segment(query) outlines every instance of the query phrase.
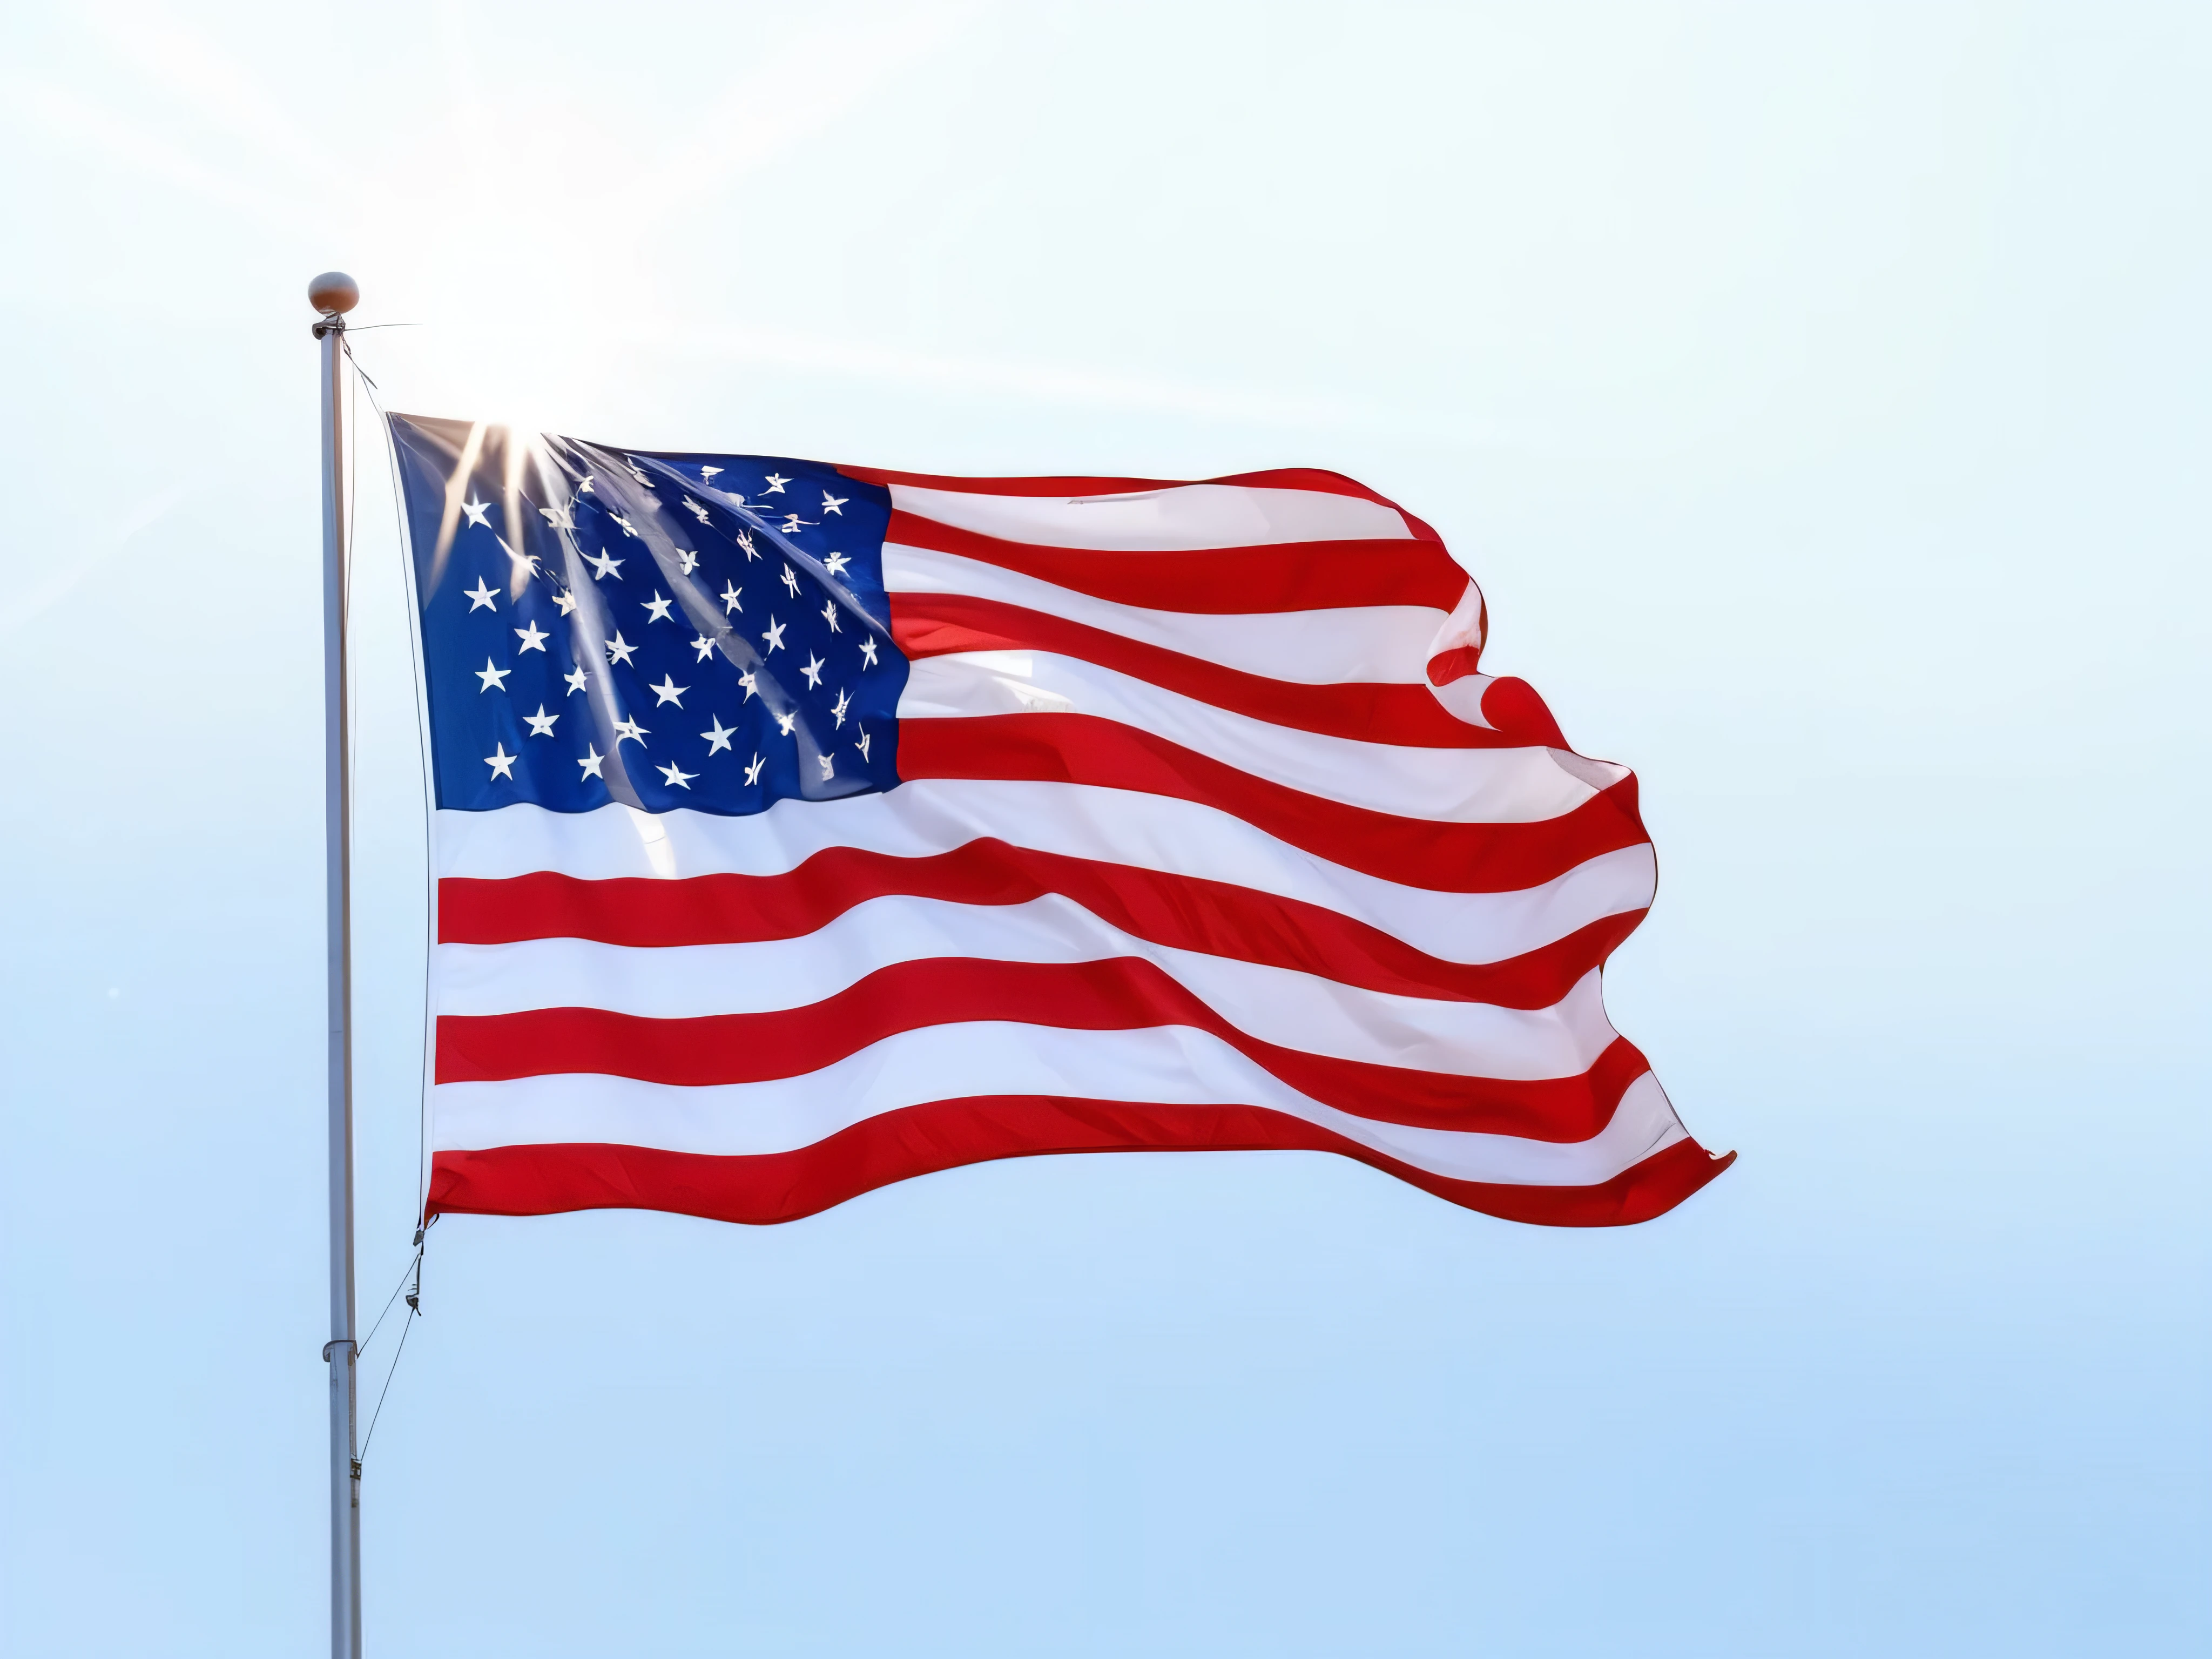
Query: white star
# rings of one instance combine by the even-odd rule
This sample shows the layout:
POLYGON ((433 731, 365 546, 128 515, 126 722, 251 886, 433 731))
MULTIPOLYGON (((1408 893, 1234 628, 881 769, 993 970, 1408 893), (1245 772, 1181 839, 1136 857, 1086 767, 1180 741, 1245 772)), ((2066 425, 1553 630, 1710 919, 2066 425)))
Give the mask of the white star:
POLYGON ((767 643, 767 652, 763 654, 770 653, 783 644, 782 635, 786 626, 775 621, 771 615, 769 628, 762 636, 767 643))
POLYGON ((471 612, 479 608, 495 609, 494 590, 490 590, 481 576, 476 588, 463 591, 465 596, 471 599, 471 612))
POLYGON ((701 523, 705 524, 710 522, 709 510, 687 495, 683 498, 683 506, 694 514, 701 523))
POLYGON ((544 641, 550 636, 537 628, 532 621, 525 629, 514 630, 520 643, 518 648, 518 654, 535 650, 542 653, 544 648, 544 641))
POLYGON ((774 715, 783 735, 792 736, 797 718, 795 711, 774 715))
POLYGON ((799 585, 795 573, 787 564, 781 572, 781 580, 791 595, 796 598, 799 591, 799 585))
POLYGON ((621 527, 626 536, 635 538, 637 532, 629 521, 621 514, 613 514, 610 515, 617 525, 621 527))
POLYGON ((535 714, 524 716, 526 721, 531 727, 531 736, 551 736, 554 726, 559 717, 557 714, 549 715, 545 711, 541 702, 539 708, 535 714))
POLYGON ((585 475, 577 486, 579 493, 594 493, 593 487, 594 475, 585 475))
POLYGON ((713 656, 715 647, 714 641, 702 634, 690 642, 696 653, 696 660, 703 661, 713 656))
POLYGON ((864 763, 868 763, 872 736, 863 731, 856 739, 856 744, 863 757, 864 763))
POLYGON ((718 466, 702 465, 701 474, 702 480, 709 481, 725 470, 718 466))
POLYGON ((658 686, 650 686, 647 688, 655 692, 657 699, 656 707, 673 702, 680 708, 680 696, 690 688, 676 686, 672 676, 665 673, 663 682, 658 686))
POLYGON ((695 550, 678 550, 679 574, 689 575, 696 570, 699 562, 699 556, 695 550))
POLYGON ((463 504, 463 510, 467 515, 469 526, 489 527, 488 514, 489 504, 477 499, 472 490, 471 500, 463 504))
POLYGON ((585 691, 586 684, 585 671, 580 665, 562 678, 569 689, 566 696, 585 691))
POLYGON ((757 695, 757 682, 755 674, 750 668, 740 672, 739 683, 744 690, 745 699, 757 695))
POLYGON ((764 763, 757 752, 745 769, 744 783, 749 787, 757 784, 760 773, 764 763))
POLYGON ((617 722, 615 727, 617 736, 617 748, 621 740, 628 739, 638 741, 641 747, 646 746, 645 735, 647 729, 641 726, 632 719, 617 722))
POLYGON ((587 744, 586 756, 579 759, 578 763, 581 770, 580 782, 583 778, 604 778, 602 769, 605 757, 599 754, 594 746, 587 744))
POLYGON ((651 488, 651 481, 647 475, 633 461, 625 461, 624 465, 637 483, 651 488))
POLYGON ((801 672, 805 675, 811 689, 818 689, 822 671, 826 665, 818 656, 811 653, 808 662, 802 665, 801 672))
POLYGON ((821 780, 829 781, 834 775, 834 763, 831 756, 825 753, 815 757, 821 769, 821 780))
POLYGON ((672 763, 655 769, 663 774, 665 782, 671 787, 678 787, 689 789, 689 781, 698 775, 682 772, 678 765, 672 763))
POLYGON ((539 507, 540 514, 546 518, 550 526, 556 530, 571 530, 574 527, 573 519, 568 508, 564 507, 539 507))
POLYGON ((566 590, 553 594, 553 599, 562 615, 565 617, 573 613, 578 603, 573 592, 566 590))
POLYGON ((491 777, 494 781, 503 777, 513 781, 512 768, 518 757, 507 755, 501 743, 496 743, 494 756, 484 757, 487 764, 491 768, 491 777))
POLYGON ((850 499, 836 497, 825 490, 823 494, 822 509, 826 515, 834 514, 842 516, 842 507, 850 499))
POLYGON ((513 671, 497 669, 488 656, 485 670, 475 672, 481 683, 480 694, 495 689, 504 691, 504 680, 513 671))
POLYGON ((607 555, 603 549, 599 556, 586 556, 586 562, 593 567, 595 573, 594 580, 602 580, 610 576, 617 576, 623 561, 615 559, 607 555))
POLYGON ((617 663, 628 665, 636 647, 627 643, 618 630, 612 640, 603 642, 608 653, 611 666, 617 663))
POLYGON ((829 574, 834 577, 841 577, 850 562, 848 556, 842 552, 831 552, 826 556, 825 568, 829 574))
POLYGON ((768 493, 783 493, 785 485, 790 481, 787 478, 772 473, 767 477, 766 488, 768 493))
POLYGON ((729 738, 736 734, 737 728, 724 728, 716 715, 712 717, 713 725, 709 730, 699 734, 710 743, 709 755, 730 749, 729 738))
POLYGON ((836 600, 833 599, 825 603, 823 616, 833 635, 841 631, 837 619, 836 600))
POLYGON ((657 589, 653 599, 641 603, 648 612, 648 623, 672 619, 670 610, 672 601, 659 594, 657 589))
POLYGON ((836 726, 841 729, 849 707, 851 699, 849 690, 842 690, 832 710, 836 726))
POLYGON ((801 527, 803 522, 796 514, 790 514, 781 529, 787 534, 797 532, 801 527))
POLYGON ((748 532, 739 531, 737 538, 748 560, 751 561, 759 557, 755 545, 748 532))
POLYGON ((726 586, 720 597, 725 605, 726 614, 742 612, 741 594, 732 582, 726 580, 726 586))
POLYGON ((878 647, 873 636, 864 638, 861 648, 865 664, 870 667, 876 665, 878 647))

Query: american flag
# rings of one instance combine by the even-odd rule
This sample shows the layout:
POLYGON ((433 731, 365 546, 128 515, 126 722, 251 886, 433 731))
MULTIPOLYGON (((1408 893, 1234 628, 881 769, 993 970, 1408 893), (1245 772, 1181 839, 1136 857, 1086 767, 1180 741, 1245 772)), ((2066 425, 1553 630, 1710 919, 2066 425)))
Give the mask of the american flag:
POLYGON ((1345 477, 1302 469, 1188 483, 1100 477, 957 479, 755 456, 644 452, 403 416, 391 422, 405 499, 434 808, 428 1211, 513 1214, 627 1206, 764 1224, 807 1215, 890 1182, 981 1160, 1083 1151, 1269 1149, 1334 1152, 1491 1215, 1559 1225, 1634 1223, 1668 1210, 1726 1167, 1689 1138, 1642 1054, 1607 1023, 1600 969, 1651 903, 1656 870, 1626 769, 1575 754, 1528 685, 1478 672, 1487 622, 1480 592, 1425 524, 1345 477))

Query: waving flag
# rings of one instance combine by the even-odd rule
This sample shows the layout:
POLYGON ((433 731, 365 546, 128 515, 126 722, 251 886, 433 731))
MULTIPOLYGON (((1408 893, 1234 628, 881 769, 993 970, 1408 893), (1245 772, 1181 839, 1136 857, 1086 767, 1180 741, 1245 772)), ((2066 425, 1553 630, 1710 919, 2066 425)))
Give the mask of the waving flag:
POLYGON ((1573 753, 1533 690, 1477 672, 1486 624, 1480 592, 1422 522, 1341 476, 1297 470, 1188 483, 1100 478, 951 479, 759 457, 641 452, 400 416, 392 422, 406 495, 436 809, 429 1210, 514 1214, 627 1206, 763 1223, 809 1214, 889 1182, 982 1159, 1095 1151, 1281 1149, 1335 1152, 1492 1215, 1563 1225, 1632 1223, 1666 1211, 1726 1167, 1689 1139, 1643 1056, 1607 1024, 1600 969, 1650 904, 1656 870, 1626 769, 1573 753))

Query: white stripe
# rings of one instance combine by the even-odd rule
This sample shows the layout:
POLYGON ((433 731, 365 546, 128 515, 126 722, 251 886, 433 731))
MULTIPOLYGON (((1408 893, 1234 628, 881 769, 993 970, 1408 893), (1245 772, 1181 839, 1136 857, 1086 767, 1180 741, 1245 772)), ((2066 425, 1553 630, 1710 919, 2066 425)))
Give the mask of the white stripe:
POLYGON ((797 1079, 707 1087, 671 1086, 597 1074, 572 1073, 494 1083, 447 1083, 435 1087, 435 1151, 451 1152, 519 1145, 602 1143, 711 1155, 757 1155, 794 1151, 880 1115, 933 1101, 992 1095, 1043 1095, 1194 1106, 1259 1105, 1292 1115, 1429 1172, 1462 1180, 1527 1185, 1588 1186, 1606 1181, 1685 1135, 1663 1092, 1649 1073, 1628 1087, 1607 1128, 1583 1143, 1557 1143, 1379 1122, 1325 1106, 1291 1089, 1219 1040, 1185 1027, 1091 1033, 983 1023, 898 1033, 819 1071, 797 1079))
POLYGON ((1522 1080, 1578 1076, 1617 1036, 1605 1018, 1598 973, 1593 969, 1554 1006, 1533 1010, 1374 991, 1287 968, 1164 946, 1133 938, 1057 895, 1013 906, 980 906, 900 896, 870 900, 801 938, 740 944, 642 948, 566 938, 493 945, 437 946, 440 1013, 490 1016, 544 1008, 589 1007, 647 1018, 679 1018, 793 1010, 826 1000, 889 964, 949 957, 1054 964, 1133 957, 1152 963, 1240 1031, 1283 1048, 1369 1064, 1474 1077, 1522 1080))
POLYGON ((654 816, 616 805, 575 815, 521 804, 483 812, 440 811, 435 823, 439 875, 498 880, 541 871, 558 871, 582 879, 785 874, 822 850, 842 846, 900 858, 928 858, 985 836, 1045 853, 1218 881, 1334 910, 1448 962, 1496 963, 1540 947, 1603 917, 1649 907, 1655 893, 1656 862, 1648 844, 1604 854, 1545 884, 1506 893, 1451 894, 1407 886, 1338 866, 1274 839, 1218 808, 1131 792, 1053 783, 934 780, 902 785, 891 792, 825 802, 784 801, 757 815, 730 817, 681 810, 654 816))
POLYGON ((1376 744, 1285 726, 1234 712, 1079 659, 1045 652, 993 651, 950 653, 914 661, 896 711, 901 721, 1031 713, 1069 713, 1103 718, 1152 733, 1250 775, 1313 796, 1398 817, 1457 823, 1534 823, 1563 817, 1628 773, 1626 768, 1573 756, 1571 768, 1561 763, 1566 751, 1540 748, 1434 749, 1376 744))
POLYGON ((1040 611, 1250 674, 1300 684, 1355 683, 1423 684, 1443 613, 1436 608, 1405 605, 1229 614, 1196 613, 1145 608, 1101 599, 1028 575, 959 556, 887 544, 883 558, 884 586, 892 593, 945 593, 978 598, 1040 611))
POLYGON ((890 486, 895 507, 961 529, 1032 544, 1115 550, 1182 550, 1337 539, 1410 539, 1413 533, 1397 510, 1363 498, 1318 491, 1212 484, 1178 485, 1124 494, 1083 497, 1006 495, 945 490, 894 483, 890 486))

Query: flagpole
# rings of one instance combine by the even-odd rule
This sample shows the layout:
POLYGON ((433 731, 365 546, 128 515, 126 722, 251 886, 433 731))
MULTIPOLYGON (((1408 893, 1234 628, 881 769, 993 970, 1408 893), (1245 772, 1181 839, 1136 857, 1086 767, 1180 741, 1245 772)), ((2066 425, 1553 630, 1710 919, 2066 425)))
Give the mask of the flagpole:
POLYGON ((362 1646, 359 1477, 356 1432, 356 1372, 350 1038, 349 796, 345 610, 346 528, 342 350, 345 314, 358 302, 358 288, 349 276, 334 270, 316 276, 309 285, 310 303, 320 315, 313 330, 321 353, 321 398, 328 1042, 328 1205, 331 1337, 323 1352, 328 1367, 331 1450, 331 1631, 332 1659, 358 1659, 362 1646))

